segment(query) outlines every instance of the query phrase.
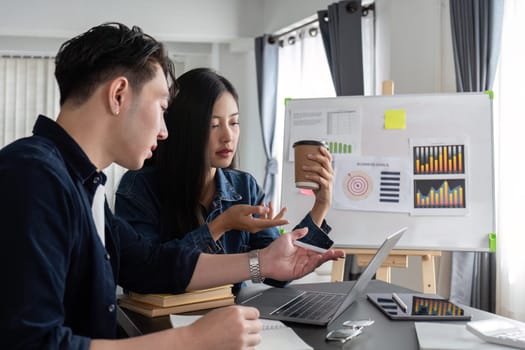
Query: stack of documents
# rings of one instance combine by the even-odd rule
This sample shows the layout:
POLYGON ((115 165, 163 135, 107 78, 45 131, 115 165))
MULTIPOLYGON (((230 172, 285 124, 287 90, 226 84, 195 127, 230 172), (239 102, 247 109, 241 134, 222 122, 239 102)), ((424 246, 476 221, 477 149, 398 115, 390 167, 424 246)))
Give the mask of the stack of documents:
POLYGON ((225 306, 234 304, 234 296, 231 291, 232 285, 225 285, 218 287, 200 290, 179 294, 142 294, 131 292, 119 298, 119 305, 122 307, 149 317, 154 317, 177 313, 182 313, 225 306))

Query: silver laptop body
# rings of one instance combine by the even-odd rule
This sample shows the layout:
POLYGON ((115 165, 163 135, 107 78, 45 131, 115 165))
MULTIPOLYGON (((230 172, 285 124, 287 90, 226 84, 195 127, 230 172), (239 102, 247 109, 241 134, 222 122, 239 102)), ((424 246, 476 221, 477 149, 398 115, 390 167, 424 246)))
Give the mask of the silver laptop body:
POLYGON ((301 285, 296 285, 284 288, 269 288, 242 302, 243 305, 256 307, 260 312, 260 318, 318 325, 327 325, 339 316, 355 301, 358 296, 363 295, 368 284, 378 269, 407 229, 406 227, 388 236, 379 248, 365 269, 353 285, 346 294, 311 291, 301 290, 301 285))

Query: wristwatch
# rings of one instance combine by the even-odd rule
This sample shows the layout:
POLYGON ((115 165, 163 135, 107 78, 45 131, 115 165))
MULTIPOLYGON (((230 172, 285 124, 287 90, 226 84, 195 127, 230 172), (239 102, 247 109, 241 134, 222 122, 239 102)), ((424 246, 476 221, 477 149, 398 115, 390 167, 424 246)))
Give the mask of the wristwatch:
POLYGON ((248 252, 249 262, 249 268, 251 280, 254 283, 260 283, 264 281, 264 277, 261 276, 260 266, 259 255, 259 250, 253 250, 248 252))

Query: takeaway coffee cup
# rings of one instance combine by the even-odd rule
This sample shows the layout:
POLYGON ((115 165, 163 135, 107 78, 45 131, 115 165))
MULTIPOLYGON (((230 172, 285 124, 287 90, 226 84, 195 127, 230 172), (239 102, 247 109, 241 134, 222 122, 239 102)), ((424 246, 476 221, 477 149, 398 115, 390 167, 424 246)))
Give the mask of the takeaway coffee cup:
POLYGON ((325 142, 313 140, 300 140, 293 144, 294 151, 295 173, 295 184, 297 188, 309 189, 316 190, 319 188, 319 184, 310 180, 305 177, 305 171, 301 168, 305 165, 319 165, 316 161, 311 160, 307 158, 308 154, 320 154, 319 147, 323 147, 328 148, 325 142))

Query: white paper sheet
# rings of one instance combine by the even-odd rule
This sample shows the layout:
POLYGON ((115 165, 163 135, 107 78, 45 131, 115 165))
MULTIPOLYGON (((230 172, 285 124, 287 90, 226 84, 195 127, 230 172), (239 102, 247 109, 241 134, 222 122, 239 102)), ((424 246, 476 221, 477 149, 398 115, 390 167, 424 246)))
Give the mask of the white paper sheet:
POLYGON ((408 168, 409 160, 400 158, 345 155, 334 155, 335 175, 333 189, 333 207, 337 209, 350 210, 394 212, 410 212, 410 192, 408 168))
POLYGON ((420 350, 446 350, 451 349, 460 350, 498 350, 496 349, 506 350, 510 349, 509 347, 485 342, 467 330, 465 324, 460 324, 429 322, 415 322, 415 327, 419 344, 420 350))

